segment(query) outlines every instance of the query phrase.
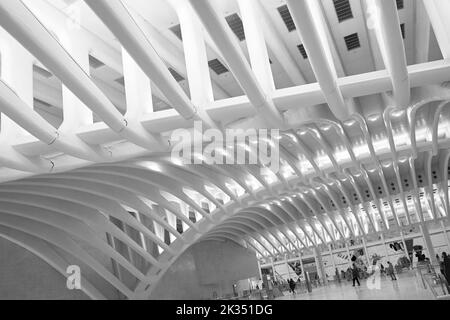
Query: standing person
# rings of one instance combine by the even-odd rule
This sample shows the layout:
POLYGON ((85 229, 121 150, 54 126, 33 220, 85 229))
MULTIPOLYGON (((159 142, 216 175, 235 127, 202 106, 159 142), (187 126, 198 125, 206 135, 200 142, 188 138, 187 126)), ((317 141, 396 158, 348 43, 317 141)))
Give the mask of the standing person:
POLYGON ((391 280, 394 281, 392 280, 397 280, 397 279, 394 272, 394 268, 391 262, 389 261, 388 260, 387 274, 391 276, 391 280))
POLYGON ((380 265, 380 274, 383 274, 385 272, 385 268, 383 264, 381 262, 380 265))
POLYGON ((339 272, 337 268, 336 267, 335 272, 336 278, 339 283, 341 282, 339 272))
POLYGON ((291 292, 295 295, 296 294, 295 290, 296 286, 295 282, 291 279, 290 278, 289 283, 290 288, 291 292))
POLYGON ((447 281, 447 283, 450 283, 450 257, 446 254, 448 253, 444 252, 442 253, 443 261, 444 271, 444 275, 447 281))
POLYGON ((349 282, 352 277, 352 268, 350 267, 349 266, 346 272, 346 278, 349 282))
POLYGON ((445 276, 444 268, 444 264, 443 259, 442 261, 437 253, 436 255, 436 259, 439 265, 440 269, 440 273, 444 276, 445 276))
POLYGON ((353 263, 353 266, 351 270, 352 271, 352 275, 353 287, 355 286, 355 279, 358 284, 359 287, 360 285, 359 278, 358 280, 359 274, 358 269, 355 263, 353 263))

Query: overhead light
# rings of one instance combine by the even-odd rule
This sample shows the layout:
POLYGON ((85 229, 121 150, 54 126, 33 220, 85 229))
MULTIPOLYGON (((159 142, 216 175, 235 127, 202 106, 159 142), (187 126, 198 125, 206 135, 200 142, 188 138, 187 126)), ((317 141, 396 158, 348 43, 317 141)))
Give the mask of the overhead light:
POLYGON ((162 172, 162 168, 161 167, 158 163, 151 161, 140 161, 139 164, 140 165, 148 169, 153 171, 162 172))
POLYGON ((394 117, 399 117, 403 115, 405 111, 403 110, 396 110, 394 111, 390 114, 394 117))
POLYGON ((176 157, 171 157, 170 160, 173 164, 180 166, 184 165, 183 161, 180 158, 176 157))
POLYGON ((180 24, 178 24, 169 28, 177 37, 178 39, 182 41, 182 34, 180 24))
POLYGON ((356 122, 357 121, 353 119, 349 119, 351 120, 344 121, 344 125, 349 126, 349 127, 354 125, 356 122))

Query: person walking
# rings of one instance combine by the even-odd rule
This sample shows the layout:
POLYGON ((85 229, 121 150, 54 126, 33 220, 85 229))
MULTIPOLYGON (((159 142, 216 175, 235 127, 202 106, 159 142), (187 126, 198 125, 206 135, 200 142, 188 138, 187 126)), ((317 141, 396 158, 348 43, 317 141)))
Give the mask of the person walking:
POLYGON ((355 263, 354 262, 351 270, 352 274, 353 288, 355 285, 355 280, 358 284, 359 287, 360 285, 360 283, 358 278, 359 276, 359 271, 355 263))
POLYGON ((392 281, 397 280, 396 276, 395 275, 394 268, 391 262, 389 261, 388 260, 387 275, 389 275, 390 276, 392 281))

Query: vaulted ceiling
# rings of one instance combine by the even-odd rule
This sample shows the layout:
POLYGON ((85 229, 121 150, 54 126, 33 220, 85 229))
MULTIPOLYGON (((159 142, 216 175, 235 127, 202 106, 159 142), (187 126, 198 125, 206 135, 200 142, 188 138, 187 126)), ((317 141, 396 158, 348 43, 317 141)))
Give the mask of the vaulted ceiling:
POLYGON ((0 113, 0 235, 34 252, 64 274, 67 265, 78 263, 91 271, 82 279, 83 290, 92 298, 110 298, 105 287, 119 291, 124 298, 146 298, 172 262, 193 243, 204 240, 234 241, 257 252, 260 259, 321 248, 359 238, 370 241, 378 235, 448 219, 449 130, 450 24, 446 18, 450 5, 443 1, 331 0, 314 1, 246 0, 97 0, 75 1, 49 0, 1 0, 0 5, 0 113), (184 164, 171 158, 171 133, 178 128, 191 129, 197 120, 206 128, 266 128, 279 129, 280 170, 273 172, 260 164, 184 164))

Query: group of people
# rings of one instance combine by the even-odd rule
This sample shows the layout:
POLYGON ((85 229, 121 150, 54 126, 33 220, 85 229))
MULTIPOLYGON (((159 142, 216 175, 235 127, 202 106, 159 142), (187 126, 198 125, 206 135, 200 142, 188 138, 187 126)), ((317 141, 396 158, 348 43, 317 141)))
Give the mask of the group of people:
POLYGON ((386 273, 385 274, 391 277, 391 280, 397 280, 396 276, 395 275, 394 267, 390 261, 388 261, 388 266, 386 269, 382 263, 380 263, 380 273, 382 274, 386 273))
MULTIPOLYGON (((450 283, 450 255, 443 251, 442 256, 442 260, 437 254, 436 257, 438 262, 440 266, 440 271, 447 281, 447 283, 450 283)), ((395 273, 394 265, 389 261, 387 261, 388 266, 384 268, 384 265, 380 263, 380 273, 391 277, 392 282, 397 280, 395 273)), ((353 288, 357 283, 360 287, 360 268, 354 262, 351 268, 349 268, 353 284, 353 288)), ((289 279, 288 284, 291 292, 295 295, 296 283, 293 279, 289 279)), ((336 277, 340 283, 341 276, 345 280, 345 275, 344 271, 341 271, 342 275, 340 276, 337 267, 335 271, 336 273, 336 277)))
POLYGON ((439 263, 440 267, 440 271, 441 273, 445 278, 448 284, 449 282, 450 284, 450 256, 445 252, 443 252, 442 255, 442 261, 439 256, 440 255, 436 255, 437 260, 439 263))
MULTIPOLYGON (((388 265, 386 269, 383 265, 384 264, 380 264, 380 270, 381 274, 386 273, 386 275, 390 276, 392 281, 396 281, 397 279, 395 274, 394 267, 390 261, 388 261, 387 263, 388 265)), ((360 287, 360 280, 359 282, 360 276, 360 271, 356 264, 354 263, 353 263, 351 268, 351 272, 353 285, 354 288, 356 282, 360 287)))

